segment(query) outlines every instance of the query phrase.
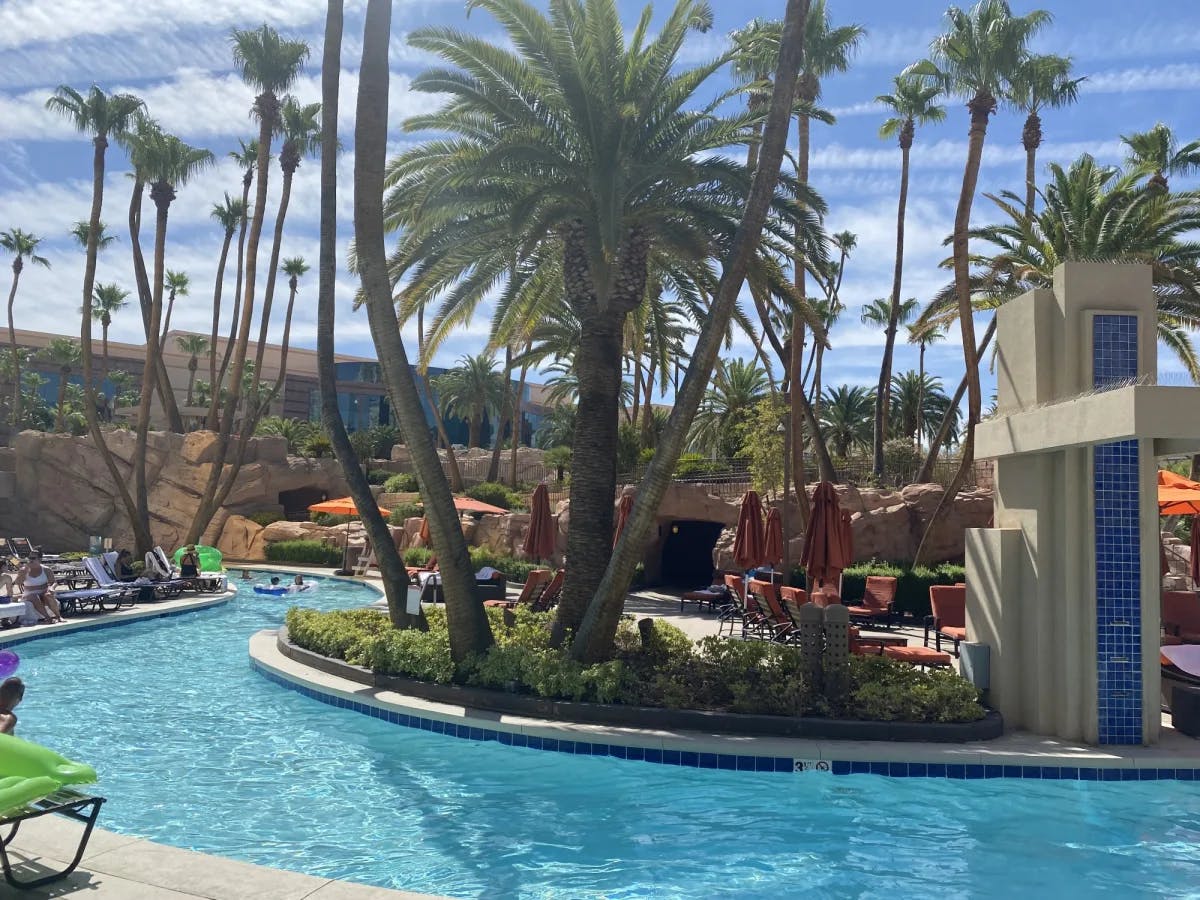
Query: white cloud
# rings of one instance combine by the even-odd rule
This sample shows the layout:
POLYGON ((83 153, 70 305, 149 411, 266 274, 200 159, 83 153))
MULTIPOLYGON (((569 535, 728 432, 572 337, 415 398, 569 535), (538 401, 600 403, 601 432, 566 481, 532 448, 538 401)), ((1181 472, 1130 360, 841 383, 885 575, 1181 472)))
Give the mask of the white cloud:
POLYGON ((881 104, 873 101, 863 101, 847 105, 830 107, 829 111, 836 119, 870 115, 883 115, 887 109, 881 104))
MULTIPOLYGON (((853 147, 835 143, 820 147, 812 154, 811 165, 814 170, 861 169, 894 169, 897 165, 897 154, 894 148, 876 148, 853 147)), ((966 142, 942 139, 930 144, 914 143, 911 160, 914 168, 959 168, 965 163, 966 142)), ((1101 160, 1121 159, 1122 151, 1119 141, 1075 141, 1071 142, 1048 142, 1039 149, 1039 159, 1046 160, 1073 159, 1083 153, 1089 153, 1101 160)), ((984 165, 1008 164, 1024 162, 1026 152, 1019 144, 993 139, 984 145, 984 165)))
POLYGON ((1170 64, 1158 66, 1149 66, 1099 72, 1088 76, 1081 86, 1081 90, 1088 93, 1128 93, 1132 92, 1192 90, 1200 88, 1200 65, 1190 64, 1170 64))

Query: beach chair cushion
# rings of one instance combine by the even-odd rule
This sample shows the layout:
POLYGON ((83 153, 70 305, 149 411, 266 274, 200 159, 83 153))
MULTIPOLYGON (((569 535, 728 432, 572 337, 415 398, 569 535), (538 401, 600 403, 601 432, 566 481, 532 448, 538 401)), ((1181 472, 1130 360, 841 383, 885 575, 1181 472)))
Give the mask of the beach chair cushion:
POLYGON ((921 646, 884 646, 883 655, 890 659, 915 665, 930 666, 950 666, 952 662, 951 653, 921 646))

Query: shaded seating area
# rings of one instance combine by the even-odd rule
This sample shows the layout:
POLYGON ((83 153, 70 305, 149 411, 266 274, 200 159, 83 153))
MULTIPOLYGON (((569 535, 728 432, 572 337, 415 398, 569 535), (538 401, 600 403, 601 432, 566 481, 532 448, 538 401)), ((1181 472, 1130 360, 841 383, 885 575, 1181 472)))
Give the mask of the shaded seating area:
POLYGON ((537 611, 535 602, 540 601, 544 592, 557 580, 559 590, 561 590, 562 576, 562 569, 557 575, 548 568, 532 569, 527 576, 526 581, 518 598, 514 600, 493 598, 484 600, 484 606, 510 609, 514 609, 521 606, 529 606, 537 611))
POLYGON ((932 632, 936 650, 941 652, 943 639, 952 642, 954 657, 959 656, 959 644, 966 639, 966 584, 934 585, 929 588, 931 611, 931 615, 925 620, 924 646, 928 648, 932 632))

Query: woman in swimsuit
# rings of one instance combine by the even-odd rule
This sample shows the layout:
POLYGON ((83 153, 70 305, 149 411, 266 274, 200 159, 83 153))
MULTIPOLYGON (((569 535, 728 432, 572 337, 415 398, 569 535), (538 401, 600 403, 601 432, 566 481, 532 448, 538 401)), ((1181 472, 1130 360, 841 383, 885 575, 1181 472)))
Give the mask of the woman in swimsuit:
POLYGON ((35 552, 30 554, 28 562, 17 575, 14 583, 21 592, 21 599, 29 602, 37 613, 41 622, 65 622, 57 600, 52 589, 54 582, 53 574, 41 564, 41 553, 35 552))
POLYGON ((200 573, 200 562, 198 554, 194 545, 188 545, 180 560, 180 578, 196 578, 200 573))

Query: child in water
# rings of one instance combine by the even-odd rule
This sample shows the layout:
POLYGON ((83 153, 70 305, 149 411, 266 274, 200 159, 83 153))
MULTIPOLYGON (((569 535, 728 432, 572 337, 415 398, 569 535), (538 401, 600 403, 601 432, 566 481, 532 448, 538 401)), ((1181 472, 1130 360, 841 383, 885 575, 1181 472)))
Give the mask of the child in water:
POLYGON ((23 698, 25 687, 21 679, 17 677, 9 677, 0 686, 0 733, 13 735, 17 722, 17 717, 13 711, 23 698))

